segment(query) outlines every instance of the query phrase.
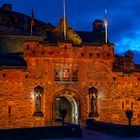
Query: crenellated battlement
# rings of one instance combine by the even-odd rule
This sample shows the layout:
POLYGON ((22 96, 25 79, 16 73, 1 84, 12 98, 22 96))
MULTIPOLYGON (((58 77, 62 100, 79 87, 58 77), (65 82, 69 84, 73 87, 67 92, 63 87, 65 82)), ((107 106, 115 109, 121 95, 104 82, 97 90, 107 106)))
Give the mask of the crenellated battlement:
POLYGON ((46 43, 46 44, 41 42, 35 41, 29 41, 25 42, 23 47, 24 51, 23 53, 24 57, 44 57, 44 59, 48 58, 49 59, 61 58, 82 59, 94 59, 103 60, 101 59, 108 60, 112 60, 113 62, 114 56, 114 45, 112 44, 104 44, 100 45, 94 44, 85 44, 77 46, 76 46, 71 43, 66 42, 50 43, 46 43))

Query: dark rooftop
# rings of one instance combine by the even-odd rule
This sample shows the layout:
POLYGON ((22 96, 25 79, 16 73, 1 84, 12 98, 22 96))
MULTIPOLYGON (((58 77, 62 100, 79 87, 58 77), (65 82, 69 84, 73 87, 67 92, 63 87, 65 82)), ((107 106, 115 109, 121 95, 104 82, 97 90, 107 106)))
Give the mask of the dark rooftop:
POLYGON ((3 66, 27 66, 26 61, 23 59, 22 54, 23 53, 6 53, 4 54, 0 54, 0 67, 3 66))
POLYGON ((82 31, 77 31, 76 33, 81 37, 82 41, 82 42, 95 43, 102 43, 100 44, 105 43, 105 37, 104 32, 100 32, 92 31, 94 32, 82 31))

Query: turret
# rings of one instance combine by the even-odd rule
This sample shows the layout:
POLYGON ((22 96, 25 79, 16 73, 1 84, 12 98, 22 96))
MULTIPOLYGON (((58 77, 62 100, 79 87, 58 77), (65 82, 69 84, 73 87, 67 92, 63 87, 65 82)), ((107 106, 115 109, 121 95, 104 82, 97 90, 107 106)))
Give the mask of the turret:
POLYGON ((11 11, 12 9, 12 4, 4 4, 3 7, 2 5, 0 9, 3 10, 11 11))
POLYGON ((124 65, 127 69, 132 70, 134 69, 134 55, 132 51, 128 50, 125 54, 124 59, 124 65))
POLYGON ((93 31, 97 31, 100 32, 104 30, 103 27, 103 22, 99 19, 98 19, 94 21, 93 24, 93 31))

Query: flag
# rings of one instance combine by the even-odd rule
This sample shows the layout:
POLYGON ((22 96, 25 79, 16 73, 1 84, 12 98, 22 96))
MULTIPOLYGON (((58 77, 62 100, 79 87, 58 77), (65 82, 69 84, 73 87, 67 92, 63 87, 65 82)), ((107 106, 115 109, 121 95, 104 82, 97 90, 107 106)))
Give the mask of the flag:
POLYGON ((34 10, 32 8, 32 14, 31 25, 34 26, 35 24, 34 14, 34 10))
POLYGON ((31 23, 31 27, 30 34, 32 37, 33 33, 33 26, 35 25, 34 12, 32 8, 32 12, 31 23))
POLYGON ((106 29, 108 27, 108 23, 107 14, 107 10, 105 8, 105 12, 104 23, 106 29))

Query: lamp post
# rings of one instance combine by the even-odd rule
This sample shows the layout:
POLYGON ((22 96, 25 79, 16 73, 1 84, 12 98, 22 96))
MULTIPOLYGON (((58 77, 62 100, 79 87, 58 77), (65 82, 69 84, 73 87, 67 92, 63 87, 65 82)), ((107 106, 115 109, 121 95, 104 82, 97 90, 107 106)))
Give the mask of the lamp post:
POLYGON ((133 111, 131 110, 126 110, 125 113, 128 120, 128 125, 131 126, 131 119, 133 116, 133 111))
POLYGON ((95 114, 99 114, 97 112, 97 89, 93 87, 91 87, 88 89, 89 97, 89 106, 90 110, 89 113, 89 117, 93 117, 95 114))

